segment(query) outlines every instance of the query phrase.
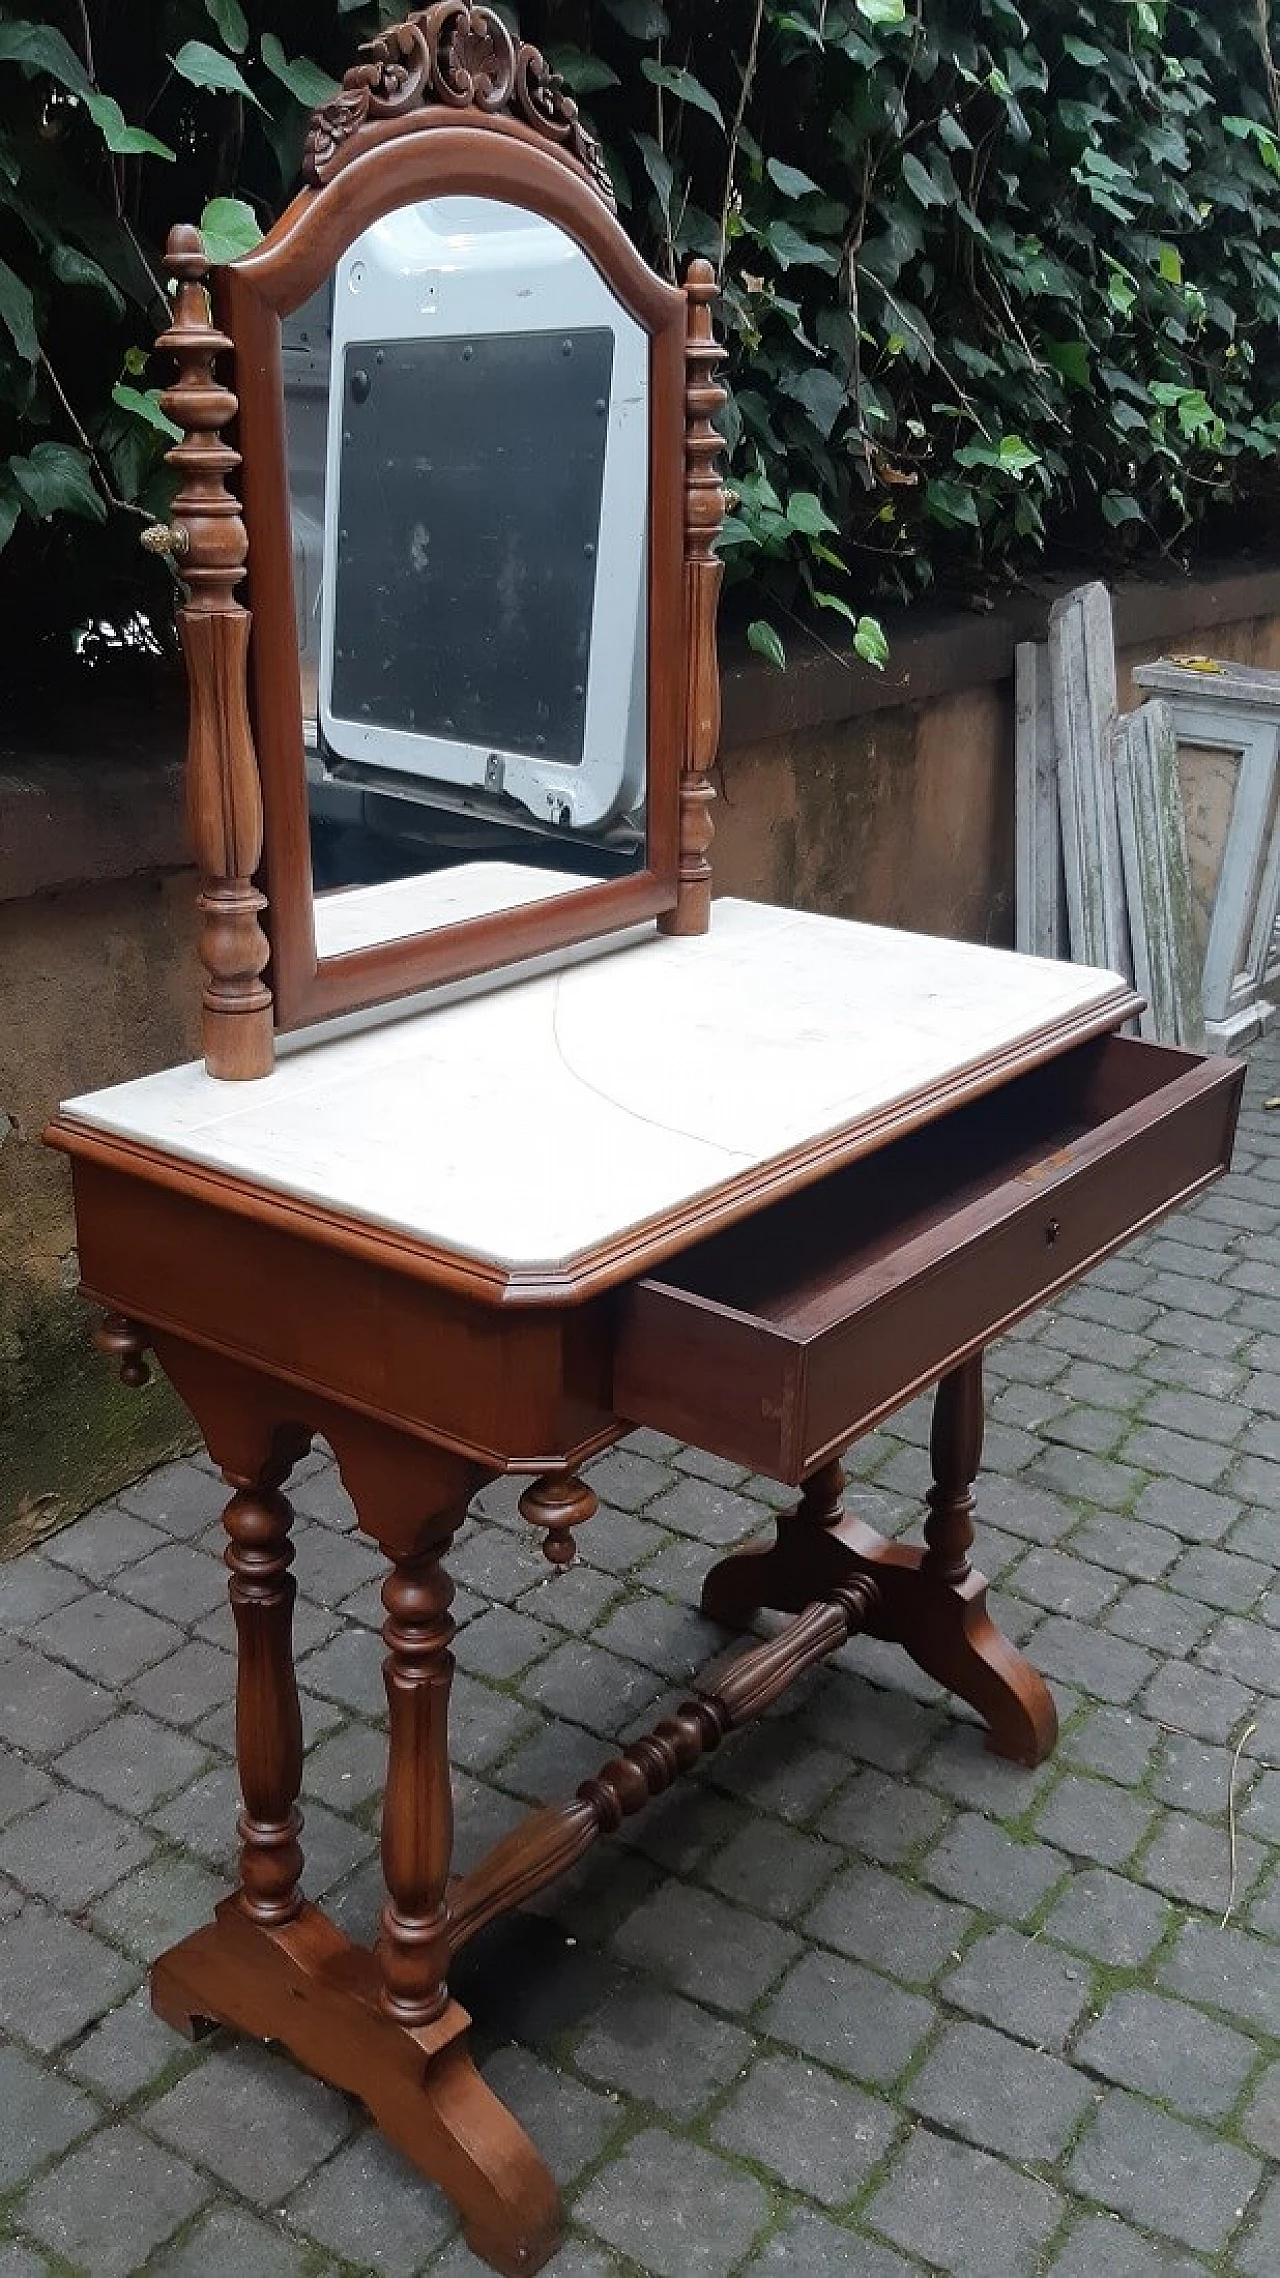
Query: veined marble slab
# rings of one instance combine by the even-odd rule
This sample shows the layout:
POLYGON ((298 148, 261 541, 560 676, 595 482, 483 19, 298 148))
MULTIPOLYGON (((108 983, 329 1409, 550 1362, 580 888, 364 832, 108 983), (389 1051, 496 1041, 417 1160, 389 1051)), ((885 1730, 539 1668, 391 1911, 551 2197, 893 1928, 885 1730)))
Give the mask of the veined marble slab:
POLYGON ((557 1267, 823 1140, 901 1107, 1101 1008, 1127 985, 1101 970, 725 899, 714 905, 712 933, 696 939, 654 939, 354 1035, 291 1049, 268 1078, 230 1084, 192 1064, 71 1101, 63 1112, 77 1122, 503 1268, 557 1267))
POLYGON ((323 960, 441 929, 446 926, 553 899, 603 882, 597 879, 513 863, 479 861, 372 885, 328 890, 315 896, 314 917, 318 958, 323 960))

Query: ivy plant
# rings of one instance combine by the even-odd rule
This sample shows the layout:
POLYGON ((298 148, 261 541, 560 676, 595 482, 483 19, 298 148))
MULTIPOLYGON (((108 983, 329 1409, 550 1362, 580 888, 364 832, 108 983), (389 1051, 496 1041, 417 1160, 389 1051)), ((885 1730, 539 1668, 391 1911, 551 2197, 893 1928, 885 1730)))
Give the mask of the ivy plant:
MULTIPOLYGON (((671 277, 697 252, 717 265, 731 393, 724 423, 735 506, 722 546, 751 644, 780 667, 799 640, 820 642, 850 665, 885 661, 877 602, 939 590, 978 599, 1046 557, 1093 568, 1235 543, 1270 513, 1280 432, 1280 86, 1269 0, 1216 10, 1177 0, 895 0, 522 0, 520 29, 544 47, 602 136, 627 229, 671 277)), ((158 262, 170 220, 201 215, 215 258, 248 244, 292 194, 308 107, 328 94, 361 39, 403 11, 389 0, 168 0, 124 10, 102 0, 0 1, 0 580, 7 618, 62 644, 78 622, 165 620, 135 529, 167 499, 162 369, 149 344, 168 311, 158 262)))

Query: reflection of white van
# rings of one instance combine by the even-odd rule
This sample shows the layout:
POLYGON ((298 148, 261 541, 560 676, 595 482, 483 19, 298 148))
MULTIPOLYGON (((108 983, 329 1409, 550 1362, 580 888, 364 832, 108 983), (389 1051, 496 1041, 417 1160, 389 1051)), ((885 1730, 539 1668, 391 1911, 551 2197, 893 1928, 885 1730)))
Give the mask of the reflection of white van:
POLYGON ((573 241, 546 221, 490 200, 447 198, 400 210, 372 227, 341 258, 331 287, 284 323, 284 353, 297 604, 314 821, 458 848, 481 823, 487 850, 497 821, 530 851, 544 838, 549 860, 609 851, 624 868, 643 859, 646 726, 648 416, 647 341, 573 241))

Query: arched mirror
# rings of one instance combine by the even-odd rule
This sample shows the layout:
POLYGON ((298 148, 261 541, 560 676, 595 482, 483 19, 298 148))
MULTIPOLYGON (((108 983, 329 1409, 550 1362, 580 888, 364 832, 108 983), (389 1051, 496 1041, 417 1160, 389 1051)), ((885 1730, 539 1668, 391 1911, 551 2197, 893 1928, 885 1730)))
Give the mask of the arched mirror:
POLYGON ((175 232, 170 259, 181 285, 170 345, 184 372, 165 400, 188 435, 173 455, 187 482, 174 511, 188 554, 184 638, 193 680, 193 818, 201 829, 212 1015, 214 1072, 262 1071, 232 1013, 289 1029, 654 919, 674 930, 705 924, 704 770, 715 748, 714 539, 721 515, 709 268, 677 289, 649 270, 618 224, 604 163, 555 76, 486 9, 446 1, 372 42, 338 98, 312 120, 307 185, 260 247, 212 277, 219 332, 199 333, 204 269, 195 232, 175 232), (233 615, 247 608, 247 715, 236 728, 231 650, 206 620, 233 615), (249 813, 228 831, 225 792, 252 766, 261 790, 261 864, 249 813), (234 417, 247 564, 230 562, 233 458, 219 434, 234 417), (217 355, 229 347, 228 390, 210 390, 217 355), (250 929, 262 927, 269 949, 252 972, 250 929))

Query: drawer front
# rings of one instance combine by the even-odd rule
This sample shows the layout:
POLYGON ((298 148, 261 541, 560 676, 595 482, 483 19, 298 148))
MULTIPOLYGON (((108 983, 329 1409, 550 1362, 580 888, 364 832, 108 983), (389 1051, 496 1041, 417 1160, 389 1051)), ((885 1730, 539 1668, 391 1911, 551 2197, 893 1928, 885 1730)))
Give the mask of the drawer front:
MULTIPOLYGON (((869 1264, 858 1261, 859 1234, 833 1208, 828 1241, 849 1246, 849 1269, 834 1291, 829 1317, 819 1329, 791 1327, 775 1292, 767 1318, 716 1301, 653 1278, 626 1296, 615 1368, 614 1409, 630 1422, 650 1424, 784 1481, 794 1482, 1146 1226, 1219 1176, 1228 1166, 1244 1068, 1213 1061, 1192 1069, 1123 1111, 1045 1153, 1014 1176, 940 1214, 929 1229, 869 1264)), ((938 1126, 939 1181, 946 1179, 945 1125, 938 1126)))

